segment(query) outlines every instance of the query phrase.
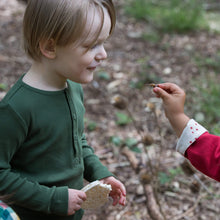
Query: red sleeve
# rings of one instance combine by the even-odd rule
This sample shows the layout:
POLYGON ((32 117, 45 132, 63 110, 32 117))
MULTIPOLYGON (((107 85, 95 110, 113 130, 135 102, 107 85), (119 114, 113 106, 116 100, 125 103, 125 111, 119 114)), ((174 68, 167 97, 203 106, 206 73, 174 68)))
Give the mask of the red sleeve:
POLYGON ((212 178, 220 182, 220 137, 218 136, 212 135, 207 132, 203 134, 186 150, 185 156, 192 164, 194 167, 203 173, 212 178))

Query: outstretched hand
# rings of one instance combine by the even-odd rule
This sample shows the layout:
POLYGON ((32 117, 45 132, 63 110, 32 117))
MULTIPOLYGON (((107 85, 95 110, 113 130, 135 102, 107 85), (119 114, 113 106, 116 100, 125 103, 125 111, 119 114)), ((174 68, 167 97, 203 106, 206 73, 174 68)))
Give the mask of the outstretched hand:
POLYGON ((185 93, 180 87, 175 84, 171 83, 165 83, 161 84, 158 84, 153 90, 157 97, 162 98, 165 112, 166 116, 169 120, 178 137, 180 136, 189 119, 184 113, 185 93))
POLYGON ((126 202, 126 190, 123 184, 118 180, 112 176, 105 178, 100 180, 102 183, 111 185, 112 189, 109 195, 113 198, 113 204, 114 206, 118 204, 122 205, 124 206, 126 202))
POLYGON ((164 83, 162 84, 158 84, 158 86, 153 89, 153 90, 158 97, 162 98, 165 110, 165 112, 168 118, 169 118, 170 115, 183 113, 184 111, 185 96, 185 92, 179 87, 175 84, 171 83, 164 83))

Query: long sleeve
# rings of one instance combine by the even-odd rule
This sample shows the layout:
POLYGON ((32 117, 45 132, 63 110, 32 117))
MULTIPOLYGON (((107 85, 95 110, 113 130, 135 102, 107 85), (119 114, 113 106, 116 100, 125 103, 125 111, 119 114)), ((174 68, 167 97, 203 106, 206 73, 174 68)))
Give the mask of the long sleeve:
POLYGON ((107 167, 102 164, 97 155, 94 154, 94 150, 88 145, 84 134, 82 138, 83 152, 83 157, 85 169, 84 174, 84 178, 89 181, 91 182, 92 181, 104 178, 109 176, 113 176, 113 174, 109 171, 108 171, 107 167))
POLYGON ((193 120, 191 119, 184 130, 177 144, 177 150, 189 160, 194 167, 206 175, 220 182, 220 137, 208 133, 206 129, 193 120))
POLYGON ((1 104, 0 109, 0 173, 0 189, 1 193, 9 194, 13 194, 12 200, 17 204, 34 210, 41 211, 47 213, 55 213, 59 215, 65 215, 67 212, 67 208, 68 194, 67 187, 48 187, 40 184, 35 181, 29 180, 13 169, 13 162, 11 162, 13 158, 20 149, 19 149, 22 143, 25 138, 27 131, 23 122, 21 118, 7 105, 1 104))

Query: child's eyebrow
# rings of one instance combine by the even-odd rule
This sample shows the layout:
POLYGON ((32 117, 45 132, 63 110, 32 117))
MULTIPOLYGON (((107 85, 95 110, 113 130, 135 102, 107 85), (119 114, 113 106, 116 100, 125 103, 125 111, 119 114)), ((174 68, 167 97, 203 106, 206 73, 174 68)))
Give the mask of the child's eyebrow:
POLYGON ((109 36, 106 38, 99 38, 95 40, 97 41, 91 41, 91 40, 85 43, 92 44, 92 43, 96 44, 99 43, 97 44, 102 43, 108 40, 109 36))

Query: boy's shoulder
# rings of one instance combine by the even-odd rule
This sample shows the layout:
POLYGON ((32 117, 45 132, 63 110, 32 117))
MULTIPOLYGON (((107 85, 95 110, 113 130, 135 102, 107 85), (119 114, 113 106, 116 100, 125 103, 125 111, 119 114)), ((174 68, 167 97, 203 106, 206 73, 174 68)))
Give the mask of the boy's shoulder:
POLYGON ((2 102, 7 103, 8 103, 11 98, 18 92, 22 85, 21 82, 21 78, 19 78, 15 83, 6 94, 2 100, 2 102))

